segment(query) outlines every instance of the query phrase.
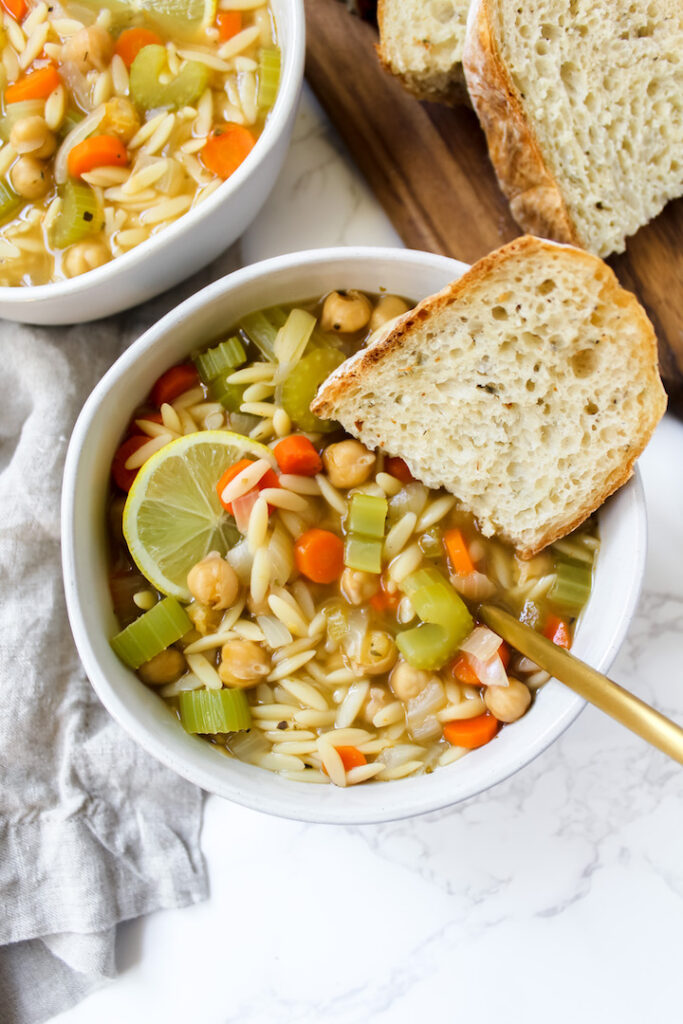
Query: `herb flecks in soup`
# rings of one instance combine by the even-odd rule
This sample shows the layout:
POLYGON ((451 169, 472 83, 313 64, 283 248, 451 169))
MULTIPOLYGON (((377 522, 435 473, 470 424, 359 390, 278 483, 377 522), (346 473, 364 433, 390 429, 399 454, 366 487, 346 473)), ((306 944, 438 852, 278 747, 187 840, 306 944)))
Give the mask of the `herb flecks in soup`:
POLYGON ((0 88, 3 97, 0 138, 0 285, 38 285, 83 274, 136 247, 206 199, 240 166, 256 143, 276 96, 281 68, 274 21, 265 0, 220 0, 219 5, 203 0, 121 0, 53 3, 14 0, 5 4, 0 35, 0 88))
POLYGON ((120 657, 159 693, 189 732, 200 734, 224 753, 303 782, 346 785, 426 774, 493 740, 500 728, 525 715, 546 675, 476 620, 480 601, 494 599, 558 644, 570 647, 574 622, 589 595, 597 538, 592 522, 527 562, 498 540, 483 537, 452 495, 424 487, 395 454, 370 451, 331 422, 318 420, 308 408, 320 382, 388 320, 408 310, 403 298, 350 292, 328 294, 321 302, 252 312, 189 362, 166 371, 138 411, 113 463, 111 587, 121 631, 111 642, 120 657))

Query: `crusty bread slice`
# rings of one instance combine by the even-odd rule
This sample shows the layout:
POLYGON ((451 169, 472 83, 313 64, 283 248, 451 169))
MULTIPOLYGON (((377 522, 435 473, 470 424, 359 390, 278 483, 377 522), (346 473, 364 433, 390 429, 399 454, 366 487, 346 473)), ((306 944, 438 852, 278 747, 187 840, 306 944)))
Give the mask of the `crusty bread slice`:
POLYGON ((463 60, 471 100, 486 133, 491 159, 514 216, 525 230, 583 247, 602 256, 624 250, 626 238, 657 214, 669 200, 683 193, 683 3, 679 0, 538 0, 523 4, 506 0, 473 0, 469 15, 463 60))
POLYGON ((530 557, 580 524, 632 474, 633 465, 665 410, 666 399, 658 373, 656 341, 652 325, 634 296, 620 287, 612 271, 597 257, 575 248, 524 235, 476 263, 464 276, 408 313, 386 334, 348 360, 323 383, 311 407, 318 416, 339 420, 346 430, 367 445, 404 458, 415 477, 434 488, 444 487, 458 497, 460 507, 473 513, 486 536, 497 534, 513 544, 522 557, 530 557))
POLYGON ((455 104, 469 102, 461 62, 469 0, 379 0, 377 13, 380 32, 380 41, 377 50, 381 63, 402 81, 404 86, 419 99, 455 104))

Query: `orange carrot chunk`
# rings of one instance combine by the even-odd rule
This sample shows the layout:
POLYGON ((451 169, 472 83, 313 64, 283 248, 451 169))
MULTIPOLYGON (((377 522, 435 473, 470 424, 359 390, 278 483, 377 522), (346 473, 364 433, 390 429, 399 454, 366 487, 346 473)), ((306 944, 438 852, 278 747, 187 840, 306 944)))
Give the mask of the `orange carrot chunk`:
POLYGON ((543 634, 547 638, 551 640, 556 645, 568 650, 571 648, 571 635, 569 625, 566 621, 554 615, 550 614, 547 619, 543 634))
POLYGON ((78 177, 100 166, 126 166, 129 161, 127 150, 121 140, 115 136, 103 134, 90 137, 73 147, 69 153, 67 161, 68 173, 73 177, 78 177))
POLYGON ((216 22, 219 32, 221 42, 227 41, 235 36, 241 31, 242 23, 241 11, 236 11, 220 11, 216 18, 216 22))
POLYGON ((207 169, 222 179, 229 178, 241 164, 250 152, 256 141, 252 133, 242 126, 233 123, 229 123, 216 128, 200 152, 201 159, 207 169))
POLYGON ((186 391, 196 386, 199 382, 199 375, 193 364, 179 364, 171 368, 159 377, 152 389, 150 397, 152 403, 159 408, 165 403, 169 404, 186 391))
POLYGON ((298 571, 312 581, 323 584, 332 583, 340 577, 344 568, 344 544, 340 537, 329 531, 317 528, 313 528, 302 534, 297 540, 294 546, 295 563, 298 571))
MULTIPOLYGON (((233 514, 233 507, 231 502, 224 503, 222 497, 223 490, 242 470, 253 464, 254 460, 246 459, 242 459, 231 466, 225 471, 218 482, 216 489, 219 499, 224 508, 231 514, 233 514)), ((277 475, 272 469, 268 469, 255 486, 259 491, 268 488, 279 487, 279 480, 277 475)), ((269 506, 269 512, 273 509, 269 506)))
POLYGON ((5 11, 17 22, 21 22, 27 13, 28 8, 25 0, 0 0, 0 2, 5 11))
MULTIPOLYGON (((367 764, 367 760, 363 753, 353 746, 339 746, 336 749, 341 759, 345 771, 367 764)), ((323 767, 323 773, 328 774, 324 766, 323 767)))
POLYGON ((455 679, 464 685, 473 686, 481 686, 481 683, 466 655, 461 653, 456 658, 451 667, 451 672, 455 679))
POLYGON ((488 713, 473 718, 453 721, 444 724, 443 735, 451 745, 472 749, 482 746, 489 742, 497 733, 499 726, 498 720, 488 713))
POLYGON ((317 451, 309 439, 300 435, 291 435, 278 442, 274 449, 274 454, 282 473, 308 476, 314 476, 322 470, 322 461, 317 451))
POLYGON ((128 492, 140 469, 126 469, 125 464, 129 457, 151 439, 146 436, 138 434, 130 437, 119 447, 112 461, 111 472, 114 482, 123 491, 128 492))
POLYGON ((385 460, 385 471, 403 483, 408 483, 415 480, 407 465, 403 459, 399 457, 390 457, 385 460))
POLYGON ((458 528, 449 530, 444 533, 444 541, 451 566, 455 574, 459 576, 466 576, 476 571, 462 533, 458 528))
POLYGON ((46 99, 61 83, 61 79, 57 70, 52 64, 29 73, 5 89, 5 102, 9 104, 29 100, 46 99))
POLYGON ((140 27, 135 27, 123 31, 116 42, 115 53, 120 56, 126 66, 130 68, 141 49, 149 45, 164 45, 162 39, 154 32, 148 29, 140 27))

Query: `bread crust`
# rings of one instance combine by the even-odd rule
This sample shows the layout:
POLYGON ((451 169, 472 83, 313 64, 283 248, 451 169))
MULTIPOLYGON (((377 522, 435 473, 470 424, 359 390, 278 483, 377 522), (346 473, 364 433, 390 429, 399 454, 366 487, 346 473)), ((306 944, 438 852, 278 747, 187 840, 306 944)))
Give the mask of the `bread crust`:
POLYGON ((462 64, 455 65, 447 76, 443 73, 431 77, 428 84, 424 77, 402 71, 393 64, 384 46, 383 39, 385 34, 384 23, 385 8, 384 0, 378 0, 377 17, 380 35, 380 40, 375 49, 381 66, 401 83, 408 92, 420 101, 443 103, 449 105, 471 105, 462 64), (435 84, 438 76, 439 84, 435 84))
MULTIPOLYGON (((497 535, 513 545, 522 559, 529 559, 554 541, 566 535, 582 523, 613 493, 631 477, 635 461, 645 447, 656 425, 666 410, 667 399, 657 371, 658 365, 657 341, 652 324, 635 296, 621 287, 613 271, 599 258, 582 249, 571 246, 562 246, 577 262, 589 266, 591 272, 599 276, 608 301, 623 308, 625 315, 637 323, 642 360, 645 365, 652 368, 650 386, 650 400, 643 412, 637 432, 622 462, 584 504, 561 520, 540 531, 531 544, 500 530, 497 535)), ((423 300, 412 310, 402 316, 391 330, 341 365, 323 384, 311 405, 311 410, 321 418, 336 418, 336 412, 352 387, 362 381, 379 363, 401 348, 412 330, 422 325, 435 313, 443 310, 513 256, 557 250, 558 243, 529 235, 523 235, 480 260, 461 277, 438 293, 423 300)), ((354 421, 352 433, 361 434, 364 422, 360 416, 354 421)), ((402 452, 389 452, 398 456, 402 452)))
POLYGON ((486 136, 489 154, 501 188, 508 199, 513 217, 525 231, 565 243, 582 245, 558 184, 545 163, 534 132, 525 115, 521 98, 501 57, 494 34, 490 14, 490 0, 472 0, 468 18, 463 57, 464 73, 471 101, 486 136))

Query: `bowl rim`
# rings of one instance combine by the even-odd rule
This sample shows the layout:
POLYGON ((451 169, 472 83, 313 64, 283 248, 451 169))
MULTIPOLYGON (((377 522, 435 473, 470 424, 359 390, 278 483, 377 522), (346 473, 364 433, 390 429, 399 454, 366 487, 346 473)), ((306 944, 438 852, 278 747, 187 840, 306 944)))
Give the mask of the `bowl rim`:
POLYGON ((95 287, 120 273, 131 271, 142 263, 157 257, 160 249, 172 244, 197 225, 211 218, 217 209, 242 187, 259 165, 270 159, 280 137, 286 129, 292 108, 297 105, 304 69, 306 32, 303 0, 279 0, 282 6, 276 23, 280 34, 280 21, 287 19, 288 44, 282 48, 283 64, 277 96, 261 134, 252 150, 233 174, 227 179, 201 204, 187 211, 161 231, 131 249, 83 275, 41 285, 15 286, 0 286, 0 312, 6 303, 21 306, 46 300, 67 299, 95 287))
MULTIPOLYGON (((239 780, 230 785, 204 765, 192 763, 192 758, 171 749, 151 733, 131 709, 103 669, 85 625, 80 594, 80 575, 85 571, 79 562, 74 523, 81 451, 98 416, 98 410, 104 397, 117 389, 143 354, 161 344, 168 331, 191 318, 194 312, 275 271, 295 270, 302 276, 307 266, 364 260, 425 266, 459 275, 468 265, 444 256, 399 248, 349 246, 309 250, 281 255, 241 268, 201 289, 150 327, 119 357, 95 387, 80 413, 69 442, 63 479, 61 521, 63 574, 68 614, 77 650, 94 690, 111 715, 140 746, 178 774, 208 791, 249 808, 295 820, 332 824, 368 824, 402 819, 436 811, 474 797, 508 778, 547 749, 578 716, 587 703, 576 694, 563 689, 564 710, 528 744, 517 748, 493 781, 480 771, 478 781, 465 793, 451 793, 434 788, 432 795, 426 792, 397 808, 392 800, 383 801, 380 791, 375 807, 344 806, 342 801, 304 811, 280 807, 276 799, 239 780)), ((644 575, 647 527, 644 493, 637 465, 633 478, 619 491, 630 504, 633 523, 633 545, 628 557, 633 567, 628 592, 622 596, 620 619, 592 664, 601 671, 607 671, 627 633, 639 598, 644 575)), ((547 686, 563 687, 553 679, 547 686)), ((260 775, 267 770, 249 766, 260 775)))

